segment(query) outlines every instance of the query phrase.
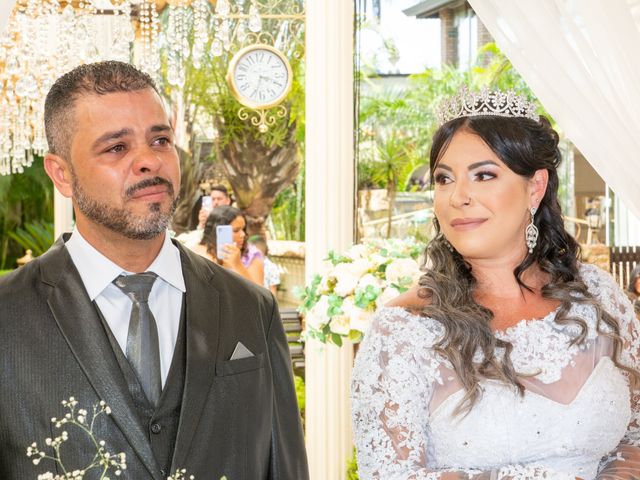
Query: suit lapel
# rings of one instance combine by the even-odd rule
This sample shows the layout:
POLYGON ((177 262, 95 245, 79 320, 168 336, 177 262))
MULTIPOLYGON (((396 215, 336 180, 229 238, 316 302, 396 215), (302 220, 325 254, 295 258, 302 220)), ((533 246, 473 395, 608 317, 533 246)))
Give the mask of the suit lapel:
POLYGON ((66 341, 93 388, 101 399, 105 401, 112 411, 111 416, 129 442, 132 448, 153 477, 158 478, 159 468, 155 459, 148 439, 140 423, 124 378, 120 373, 120 368, 97 313, 87 294, 81 279, 60 238, 49 252, 42 258, 41 269, 43 281, 52 287, 48 300, 49 307, 66 341))
POLYGON ((189 468, 185 464, 186 457, 201 417, 201 413, 215 375, 215 359, 217 353, 220 311, 219 294, 212 286, 213 271, 202 262, 194 262, 180 245, 182 266, 186 289, 186 366, 184 390, 179 426, 173 460, 173 468, 189 468))

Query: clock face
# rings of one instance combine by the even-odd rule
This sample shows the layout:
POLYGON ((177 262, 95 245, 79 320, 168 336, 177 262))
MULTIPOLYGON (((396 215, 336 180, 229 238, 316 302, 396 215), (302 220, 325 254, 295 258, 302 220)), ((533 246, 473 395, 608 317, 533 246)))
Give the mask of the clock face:
POLYGON ((281 102, 290 91, 292 79, 291 68, 285 56, 279 51, 267 45, 253 45, 238 52, 234 57, 230 65, 228 80, 232 92, 239 102, 251 108, 268 108, 281 102))

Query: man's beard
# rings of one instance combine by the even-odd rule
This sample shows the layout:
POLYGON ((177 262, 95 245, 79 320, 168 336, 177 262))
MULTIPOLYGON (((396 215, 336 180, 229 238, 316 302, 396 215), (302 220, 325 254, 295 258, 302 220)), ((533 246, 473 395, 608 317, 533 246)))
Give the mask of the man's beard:
POLYGON ((172 184, 164 178, 156 177, 144 180, 128 188, 125 193, 125 200, 129 200, 137 190, 153 186, 164 185, 168 187, 168 193, 173 199, 168 211, 163 212, 161 204, 157 202, 149 204, 149 213, 145 215, 134 215, 126 209, 114 207, 90 197, 82 187, 75 174, 72 171, 72 182, 73 196, 78 209, 89 219, 105 227, 130 239, 139 240, 150 240, 165 232, 169 226, 177 204, 177 198, 174 198, 174 189, 172 184))

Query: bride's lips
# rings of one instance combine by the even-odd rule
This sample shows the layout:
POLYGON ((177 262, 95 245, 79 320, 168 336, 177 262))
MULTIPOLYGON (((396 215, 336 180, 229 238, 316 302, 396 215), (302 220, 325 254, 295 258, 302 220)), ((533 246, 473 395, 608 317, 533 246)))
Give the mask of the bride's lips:
POLYGON ((488 219, 485 218, 458 218, 450 221, 450 226, 457 230, 470 230, 478 227, 482 224, 488 219))

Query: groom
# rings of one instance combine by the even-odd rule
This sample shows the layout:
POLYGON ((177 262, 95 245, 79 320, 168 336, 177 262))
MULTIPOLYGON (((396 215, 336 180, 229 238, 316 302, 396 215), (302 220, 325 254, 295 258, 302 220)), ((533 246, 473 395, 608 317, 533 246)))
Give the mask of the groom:
MULTIPOLYGON (((63 235, 46 254, 0 280, 0 479, 25 480, 57 467, 45 459, 35 467, 25 453, 34 441, 43 449, 46 439, 62 435, 49 421, 66 413, 60 402, 73 396, 85 410, 104 400, 112 412, 96 421, 95 435, 110 453, 125 452, 127 468, 119 478, 138 480, 161 480, 181 468, 198 480, 217 479, 224 475, 230 480, 304 480, 309 476, 286 339, 272 295, 171 241, 167 233, 179 189, 179 164, 172 128, 160 97, 151 79, 127 63, 103 62, 79 67, 54 82, 45 102, 45 125, 49 149, 43 164, 59 193, 73 200, 76 225, 72 233, 63 235)), ((71 425, 63 426, 70 438, 61 448, 63 462, 69 471, 88 466, 96 452, 90 440, 71 425)))

